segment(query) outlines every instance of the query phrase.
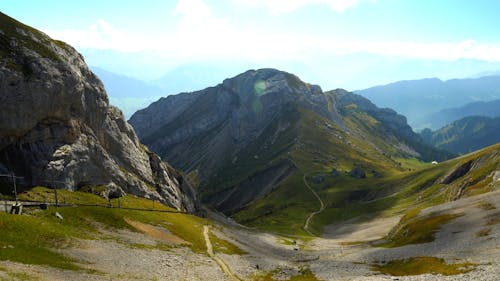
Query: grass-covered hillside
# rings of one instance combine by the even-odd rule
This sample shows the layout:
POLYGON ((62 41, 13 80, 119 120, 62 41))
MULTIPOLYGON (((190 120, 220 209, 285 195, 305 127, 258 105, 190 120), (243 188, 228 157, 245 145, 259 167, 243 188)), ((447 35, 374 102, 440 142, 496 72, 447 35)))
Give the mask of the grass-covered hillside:
MULTIPOLYGON (((36 208, 24 208, 25 215, 12 215, 0 211, 0 228, 2 234, 0 238, 0 260, 9 260, 15 262, 46 265, 63 269, 84 270, 84 266, 60 253, 55 249, 62 249, 77 245, 79 239, 103 239, 101 230, 106 229, 114 232, 120 229, 137 230, 129 221, 134 221, 163 227, 176 236, 181 238, 196 252, 205 252, 205 243, 201 234, 203 224, 207 224, 207 221, 195 216, 179 213, 175 210, 157 202, 132 196, 128 196, 109 201, 114 208, 108 208, 109 202, 102 197, 89 193, 58 190, 59 203, 84 205, 79 207, 73 206, 60 207, 50 206, 47 211, 36 208), (153 209, 163 212, 131 210, 135 209, 153 209), (56 217, 56 212, 62 216, 63 220, 56 217), (84 206, 86 205, 101 205, 99 206, 84 206)), ((54 191, 40 186, 20 195, 20 200, 32 200, 54 202, 54 191)), ((163 244, 159 243, 156 247, 160 249, 171 247, 168 243, 163 244)), ((149 247, 138 244, 134 247, 149 247)))
MULTIPOLYGON (((273 69, 248 70, 220 84, 197 92, 180 94, 161 99, 145 109, 137 112, 130 120, 144 144, 175 166, 185 171, 198 189, 201 200, 244 224, 299 234, 309 233, 304 220, 314 223, 313 219, 307 217, 321 206, 310 185, 316 182, 321 186, 339 180, 343 181, 342 186, 349 192, 349 187, 369 181, 407 172, 425 162, 450 158, 451 154, 440 151, 424 143, 409 127, 404 117, 389 109, 378 108, 367 99, 341 89, 325 92, 318 86, 303 82, 296 75, 273 69)), ((360 195, 352 194, 355 199, 360 195)))
POLYGON ((416 214, 423 208, 440 204, 463 197, 489 192, 498 186, 500 162, 500 145, 496 145, 473 154, 440 163, 436 165, 422 163, 416 160, 407 160, 401 159, 391 167, 390 162, 383 158, 372 158, 373 162, 366 161, 363 166, 366 170, 378 168, 383 173, 382 177, 368 174, 365 179, 356 179, 344 171, 350 166, 341 166, 339 175, 333 176, 330 172, 331 166, 324 166, 304 161, 309 156, 303 151, 297 150, 290 153, 292 159, 297 159, 299 170, 290 176, 277 190, 246 209, 237 213, 233 216, 242 223, 273 231, 305 235, 304 222, 309 214, 319 209, 320 205, 302 181, 301 172, 305 175, 308 183, 319 195, 326 208, 310 221, 309 230, 314 234, 320 235, 325 225, 354 218, 366 220, 378 217, 388 217, 396 215, 416 214), (320 183, 314 183, 314 177, 320 174, 325 175, 325 180, 320 183))
POLYGON ((466 154, 493 144, 500 142, 500 117, 494 118, 479 116, 470 116, 456 121, 435 131, 432 131, 428 129, 423 130, 421 133, 422 138, 428 143, 438 148, 461 154, 466 154))

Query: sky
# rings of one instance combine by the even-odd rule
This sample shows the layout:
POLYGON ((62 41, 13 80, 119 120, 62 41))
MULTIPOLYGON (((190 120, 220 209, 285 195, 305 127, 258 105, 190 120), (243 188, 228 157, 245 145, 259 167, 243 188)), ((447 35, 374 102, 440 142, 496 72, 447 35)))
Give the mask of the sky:
MULTIPOLYGON (((89 64, 144 80, 153 80, 183 65, 239 65, 243 68, 273 67, 292 72, 309 82, 318 83, 326 89, 342 87, 352 90, 403 79, 412 79, 436 76, 443 79, 467 77, 483 72, 500 70, 500 19, 500 1, 494 0, 275 0, 145 0, 141 1, 123 0, 97 0, 75 1, 53 0, 0 0, 0 10, 22 22, 45 32, 54 38, 65 41, 81 51, 89 64)), ((220 71, 215 66, 212 71, 220 71)))

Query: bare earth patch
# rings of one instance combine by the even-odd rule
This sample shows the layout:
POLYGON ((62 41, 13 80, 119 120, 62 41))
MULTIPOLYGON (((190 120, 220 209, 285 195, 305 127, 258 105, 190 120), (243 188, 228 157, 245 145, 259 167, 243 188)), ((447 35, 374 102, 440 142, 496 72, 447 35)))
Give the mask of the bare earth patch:
POLYGON ((125 221, 132 226, 143 233, 148 235, 160 241, 165 242, 169 244, 180 245, 186 245, 190 243, 177 236, 176 236, 171 233, 165 228, 143 223, 125 218, 125 221))

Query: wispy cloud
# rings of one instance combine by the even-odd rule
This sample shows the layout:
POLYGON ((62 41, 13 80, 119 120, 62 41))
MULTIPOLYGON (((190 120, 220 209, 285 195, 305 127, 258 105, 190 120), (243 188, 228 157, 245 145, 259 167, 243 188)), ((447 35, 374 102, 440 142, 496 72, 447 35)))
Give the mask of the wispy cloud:
MULTIPOLYGON (((303 58, 360 53, 369 53, 381 55, 425 59, 453 60, 465 58, 493 61, 500 61, 500 45, 478 42, 471 39, 457 42, 422 42, 400 41, 369 41, 361 39, 357 41, 298 33, 278 33, 262 28, 249 28, 238 26, 228 18, 216 17, 210 6, 201 0, 179 0, 175 8, 174 15, 179 18, 175 32, 169 33, 159 30, 137 34, 132 34, 113 26, 105 20, 98 20, 86 29, 80 30, 45 30, 50 36, 67 42, 80 48, 107 49, 124 52, 154 52, 163 57, 176 60, 188 59, 193 60, 220 58, 255 60, 285 60, 296 61, 303 58)), ((306 5, 319 4, 326 4, 340 12, 357 4, 362 0, 282 0, 267 1, 233 0, 244 4, 266 6, 276 12, 297 9, 306 5)))
MULTIPOLYGON (((332 10, 336 12, 341 13, 349 9, 354 7, 364 0, 271 0, 234 0, 235 3, 243 5, 250 7, 263 7, 271 11, 271 13, 276 14, 292 12, 306 6, 315 5, 323 5, 328 7, 332 10)), ((369 2, 373 2, 376 0, 372 0, 369 2)), ((366 0, 363 2, 367 2, 366 0)))

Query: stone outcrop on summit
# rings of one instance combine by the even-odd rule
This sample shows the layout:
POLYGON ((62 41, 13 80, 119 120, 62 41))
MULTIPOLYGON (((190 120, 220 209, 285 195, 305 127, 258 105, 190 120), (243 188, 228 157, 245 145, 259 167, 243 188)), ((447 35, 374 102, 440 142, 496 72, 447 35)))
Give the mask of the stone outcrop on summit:
POLYGON ((180 210, 194 212, 196 208, 195 193, 181 174, 166 163, 140 143, 132 127, 125 121, 121 111, 110 105, 103 84, 88 68, 83 58, 75 49, 61 41, 53 40, 46 35, 32 28, 22 24, 0 13, 0 173, 12 173, 25 178, 21 183, 27 187, 41 185, 75 190, 85 186, 103 186, 103 195, 119 195, 127 193, 158 200, 180 210))

